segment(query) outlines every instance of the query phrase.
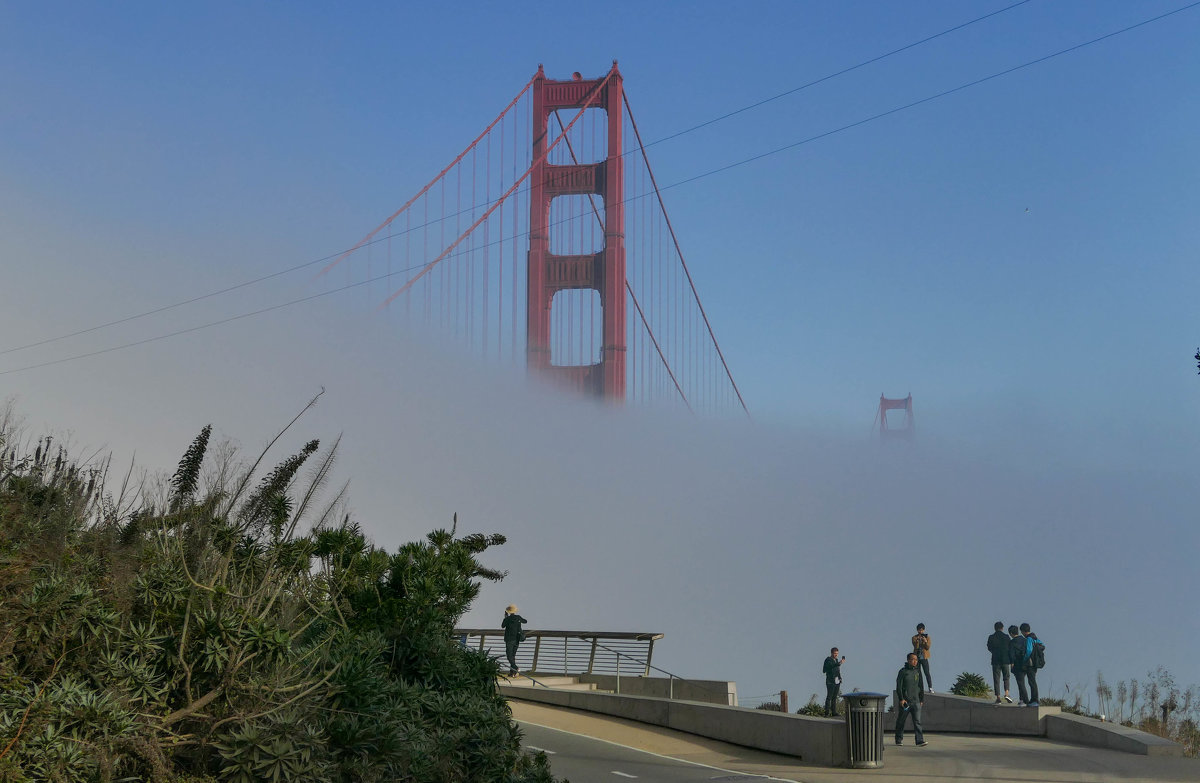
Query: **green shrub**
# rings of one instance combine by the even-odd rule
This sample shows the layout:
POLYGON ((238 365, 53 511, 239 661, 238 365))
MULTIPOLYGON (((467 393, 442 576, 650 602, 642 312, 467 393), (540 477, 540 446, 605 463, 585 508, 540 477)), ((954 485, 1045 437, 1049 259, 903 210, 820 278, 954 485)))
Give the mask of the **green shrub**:
POLYGON ((19 456, 0 416, 0 663, 0 781, 150 781, 162 783, 301 780, 322 783, 367 781, 553 783, 545 756, 523 753, 520 732, 495 684, 497 662, 452 640, 451 631, 480 591, 480 580, 504 577, 477 559, 505 537, 438 530, 391 553, 373 546, 335 501, 318 505, 319 488, 327 482, 336 452, 312 441, 259 477, 262 454, 249 469, 237 470, 232 453, 217 461, 208 453, 209 427, 200 432, 162 493, 124 489, 114 497, 105 487, 106 466, 79 466, 44 438, 32 455, 19 456))
POLYGON ((955 695, 979 698, 985 698, 992 695, 992 689, 982 675, 963 671, 957 678, 955 682, 951 687, 950 692, 955 695))

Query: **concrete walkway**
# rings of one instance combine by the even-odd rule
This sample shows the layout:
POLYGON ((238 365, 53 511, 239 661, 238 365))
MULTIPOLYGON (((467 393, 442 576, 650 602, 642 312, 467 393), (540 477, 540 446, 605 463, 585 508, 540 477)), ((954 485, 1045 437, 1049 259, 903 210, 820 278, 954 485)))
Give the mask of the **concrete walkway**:
POLYGON ((935 734, 928 734, 929 746, 917 749, 909 735, 903 747, 886 746, 883 769, 840 769, 803 765, 792 758, 715 741, 680 732, 589 713, 513 700, 509 702, 516 720, 560 729, 679 759, 723 769, 801 783, 846 783, 867 779, 881 783, 914 783, 927 780, 948 783, 982 780, 1033 783, 1091 783, 1099 781, 1200 782, 1200 760, 1150 757, 1064 744, 1045 739, 935 734))

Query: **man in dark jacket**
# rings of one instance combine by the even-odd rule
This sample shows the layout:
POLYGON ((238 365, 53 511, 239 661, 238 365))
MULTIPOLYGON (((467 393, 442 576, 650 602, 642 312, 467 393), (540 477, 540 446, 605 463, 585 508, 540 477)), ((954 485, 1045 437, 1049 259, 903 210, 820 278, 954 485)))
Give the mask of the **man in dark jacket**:
POLYGON ((1026 706, 1039 707, 1039 696, 1037 678, 1037 666, 1033 660, 1034 644, 1041 645, 1044 651, 1044 645, 1032 631, 1029 623, 1022 623, 1020 629, 1024 643, 1021 674, 1017 678, 1023 694, 1025 690, 1025 683, 1027 679, 1029 692, 1026 706))
POLYGON ((510 668, 509 676, 517 676, 519 672, 515 658, 518 647, 525 635, 521 626, 528 621, 518 614, 518 606, 510 605, 506 608, 502 625, 506 650, 506 655, 510 668))
POLYGON ((845 656, 839 657, 839 651, 837 647, 833 647, 830 652, 830 656, 825 659, 823 666, 823 671, 826 678, 827 696, 824 707, 826 716, 832 717, 836 716, 837 702, 841 684, 840 666, 847 660, 845 656))
POLYGON ((902 745, 907 716, 912 715, 917 747, 928 745, 924 738, 921 716, 921 707, 923 706, 924 692, 916 653, 909 653, 904 667, 899 670, 896 680, 896 702, 897 719, 895 729, 895 745, 902 745))
POLYGON ((1010 625, 1008 631, 1010 636, 1009 643, 1010 660, 1013 676, 1017 682, 1019 694, 1019 706, 1025 706, 1029 699, 1028 689, 1023 674, 1024 668, 1026 641, 1016 625, 1010 625))
POLYGON ((987 648, 991 654, 991 661, 996 705, 1002 703, 1001 692, 1001 680, 1003 680, 1003 700, 1011 704, 1012 700, 1009 695, 1010 681, 1011 659, 1009 648, 1009 637, 1004 630, 1004 623, 997 621, 994 626, 994 633, 987 638, 987 648))

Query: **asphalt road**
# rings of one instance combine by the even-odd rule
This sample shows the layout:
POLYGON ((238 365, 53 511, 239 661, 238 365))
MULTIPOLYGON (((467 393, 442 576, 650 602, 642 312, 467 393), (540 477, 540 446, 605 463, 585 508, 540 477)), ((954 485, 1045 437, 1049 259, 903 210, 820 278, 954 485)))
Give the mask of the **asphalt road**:
POLYGON ((685 761, 603 740, 529 723, 521 722, 526 748, 545 752, 549 755, 555 777, 566 778, 572 783, 618 783, 631 780, 650 781, 657 783, 678 783, 754 781, 792 781, 788 779, 741 773, 697 763, 685 761))
POLYGON ((930 746, 918 749, 908 740, 902 748, 886 744, 883 769, 861 770, 810 765, 795 759, 620 719, 512 700, 514 718, 522 725, 527 746, 548 750, 554 774, 576 783, 619 783, 624 780, 657 781, 787 781, 791 783, 857 783, 866 779, 875 783, 973 783, 980 780, 998 783, 1200 783, 1200 759, 1149 757, 1056 742, 1048 739, 929 733, 930 746))

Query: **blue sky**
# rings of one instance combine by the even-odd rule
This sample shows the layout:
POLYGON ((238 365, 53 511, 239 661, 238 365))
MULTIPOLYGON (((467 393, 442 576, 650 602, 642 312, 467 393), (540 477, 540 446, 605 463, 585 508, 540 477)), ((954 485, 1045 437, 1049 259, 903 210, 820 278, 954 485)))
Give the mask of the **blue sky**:
MULTIPOLYGON (((1200 384, 1196 371, 1200 172, 1195 129, 1200 125, 1200 7, 966 90, 666 191, 666 201, 711 320, 754 416, 754 424, 664 422, 633 410, 624 424, 585 407, 554 414, 597 437, 530 437, 543 413, 523 400, 513 377, 494 378, 451 352, 411 344, 369 315, 380 290, 249 319, 160 342, 29 371, 19 368, 135 341, 312 293, 306 272, 70 340, 0 355, 0 397, 14 396, 32 426, 70 429, 77 443, 168 468, 204 422, 254 448, 321 385, 329 390, 308 436, 346 433, 344 466, 366 526, 391 546, 459 510, 482 526, 514 533, 510 552, 496 555, 514 575, 484 596, 501 607, 515 594, 538 622, 569 626, 595 594, 629 596, 586 624, 650 624, 681 640, 675 660, 697 676, 745 679, 751 691, 789 686, 790 654, 781 648, 760 682, 732 670, 752 652, 733 643, 717 657, 691 656, 706 614, 679 605, 693 595, 731 615, 742 637, 792 609, 761 598, 792 585, 838 579, 833 555, 804 560, 810 540, 836 550, 860 521, 878 534, 877 549, 903 533, 878 516, 890 507, 921 537, 921 595, 945 594, 973 557, 1034 579, 1123 585, 1117 596, 1081 595, 1045 614, 1047 625, 1077 616, 1070 678, 1139 676, 1165 656, 1091 660, 1096 626, 1144 620, 1139 597, 1195 594, 1195 511, 1184 490, 1197 474, 1200 384), (657 563, 696 571, 672 603, 636 610, 639 595, 660 590, 652 575, 631 579, 623 548, 579 529, 562 539, 534 521, 569 511, 580 495, 590 497, 599 527, 622 515, 612 537, 633 542, 649 535, 637 515, 659 508, 657 563), (535 470, 609 471, 601 457, 638 460, 644 434, 674 444, 658 456, 679 466, 617 501, 564 478, 548 491, 535 470), (914 396, 922 453, 864 457, 861 475, 851 454, 866 441, 879 394, 914 396), (590 588, 564 593, 556 563, 574 563, 576 538, 598 547, 590 588), (825 454, 848 471, 803 491, 805 470, 820 473, 825 454), (756 547, 765 544, 782 582, 758 582, 756 547), (736 508, 762 513, 752 542, 739 541, 736 508), (513 474, 443 444, 531 467, 513 474), (999 508, 1031 526, 1020 539, 1005 534, 999 508), (986 497, 991 526, 960 519, 986 497), (437 385, 468 377, 477 397, 437 385), (720 496, 695 504, 705 474, 720 496), (839 534, 805 534, 805 526, 850 525, 839 534), (1190 554, 1164 574, 1155 564, 1190 554), (654 488, 676 488, 670 504, 654 488)), ((458 153, 543 63, 549 76, 600 75, 617 58, 643 134, 658 139, 1012 4, 999 2, 904 2, 620 3, 568 9, 506 4, 5 4, 0 7, 0 258, 10 283, 0 288, 0 351, 157 307, 323 257, 354 244, 458 153)), ((673 184, 1028 62, 1186 5, 1182 2, 1032 1, 983 22, 650 149, 660 183, 673 184)), ((810 628, 840 631, 844 651, 872 637, 838 616, 874 607, 867 596, 824 617, 816 600, 779 646, 829 647, 810 628)), ((1200 681, 1189 651, 1200 641, 1194 618, 1150 613, 1185 681, 1200 681)), ((891 634, 904 636, 917 618, 943 629, 968 609, 947 597, 891 634)), ((893 565, 881 564, 875 596, 885 596, 893 565)), ((959 669, 976 666, 966 635, 959 669)))

